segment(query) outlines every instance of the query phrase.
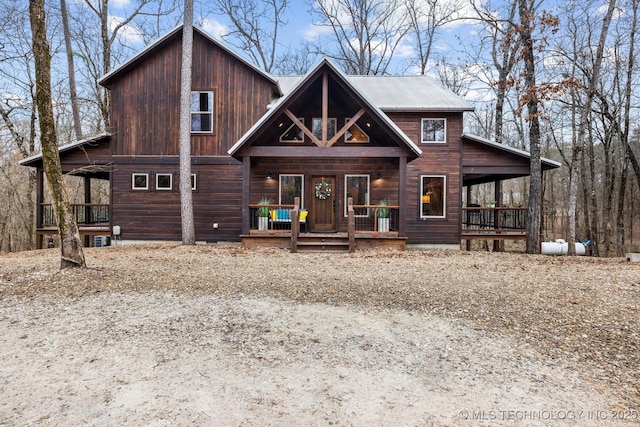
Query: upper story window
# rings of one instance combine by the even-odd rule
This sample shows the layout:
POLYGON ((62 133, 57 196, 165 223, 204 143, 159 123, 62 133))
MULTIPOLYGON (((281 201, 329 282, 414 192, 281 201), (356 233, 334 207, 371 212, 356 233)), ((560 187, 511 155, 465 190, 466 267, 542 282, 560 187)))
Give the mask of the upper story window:
MULTIPOLYGON (((317 139, 322 140, 322 132, 323 122, 322 118, 313 118, 313 134, 317 139)), ((327 140, 330 140, 336 134, 337 120, 336 118, 328 118, 327 129, 327 140)))
MULTIPOLYGON (((299 128, 297 124, 292 123, 279 138, 279 142, 292 143, 300 143, 304 141, 304 135, 303 130, 299 128)), ((304 118, 298 118, 303 125, 304 123, 304 118)), ((281 122, 279 126, 283 124, 281 122)))
MULTIPOLYGON (((345 132, 345 142, 350 143, 367 143, 370 141, 369 137, 362 129, 358 124, 354 124, 345 132)), ((351 118, 347 116, 346 120, 347 124, 351 118)))
POLYGON ((440 119, 422 118, 421 141, 423 143, 446 143, 446 119, 440 119))
POLYGON ((191 92, 191 131, 194 133, 208 133, 213 132, 213 102, 214 94, 211 90, 207 92, 191 92))

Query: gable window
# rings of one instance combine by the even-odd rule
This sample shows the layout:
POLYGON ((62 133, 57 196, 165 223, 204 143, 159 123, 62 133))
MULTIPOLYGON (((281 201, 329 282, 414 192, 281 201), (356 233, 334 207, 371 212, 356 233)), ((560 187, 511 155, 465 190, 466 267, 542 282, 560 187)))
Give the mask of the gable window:
MULTIPOLYGON (((293 122, 285 131, 280 137, 279 141, 282 142, 294 143, 298 143, 303 142, 304 138, 304 134, 302 130, 293 122)), ((303 125, 304 123, 304 118, 298 118, 303 125)), ((282 122, 279 126, 283 126, 282 122)))
POLYGON ((446 143, 446 119, 432 119, 422 118, 421 143, 446 143))
POLYGON ((135 173, 133 174, 132 175, 132 189, 137 190, 148 190, 149 186, 148 183, 148 174, 144 173, 135 173))
MULTIPOLYGON (((367 143, 370 141, 369 137, 356 122, 345 132, 345 142, 350 143, 367 143)), ((348 123, 351 119, 350 117, 346 117, 345 123, 348 123)))
POLYGON ((172 174, 156 174, 156 190, 172 190, 172 174))
MULTIPOLYGON (((345 175, 345 200, 344 204, 345 208, 345 217, 348 216, 348 198, 352 196, 354 205, 369 205, 369 197, 370 179, 369 175, 345 175)), ((355 209, 355 216, 363 217, 368 216, 368 209, 364 208, 355 209)))
POLYGON ((446 176, 430 175, 421 175, 420 218, 444 218, 446 215, 446 176))
MULTIPOLYGON (((322 140, 322 134, 323 120, 320 118, 313 118, 313 132, 314 136, 320 140, 322 140)), ((329 140, 336 134, 337 120, 336 118, 328 118, 327 131, 327 140, 329 140)))
POLYGON ((304 202, 303 191, 303 181, 304 175, 300 174, 292 174, 290 175, 279 175, 279 192, 280 204, 294 204, 295 197, 300 197, 301 209, 304 202))
POLYGON ((191 92, 191 131, 194 133, 202 133, 213 132, 213 92, 209 91, 210 92, 191 92))

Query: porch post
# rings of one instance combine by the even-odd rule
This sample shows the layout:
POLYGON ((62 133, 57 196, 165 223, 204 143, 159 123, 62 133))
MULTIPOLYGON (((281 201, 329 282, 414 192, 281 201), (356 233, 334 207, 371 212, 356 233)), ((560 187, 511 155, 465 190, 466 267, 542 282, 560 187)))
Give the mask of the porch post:
POLYGON ((250 181, 251 171, 250 156, 243 156, 242 175, 242 234, 249 234, 250 230, 250 211, 249 207, 250 199, 250 181))
POLYGON ((36 213, 36 249, 43 249, 43 234, 39 233, 37 230, 42 227, 43 219, 43 209, 42 205, 44 202, 44 174, 42 168, 38 167, 36 173, 36 201, 35 205, 36 213))
MULTIPOLYGON (((469 208, 472 198, 472 189, 471 185, 467 185, 466 200, 466 207, 469 208)), ((466 248, 467 252, 471 250, 471 239, 467 238, 465 241, 466 248)), ((466 211, 467 228, 468 228, 469 218, 469 211, 466 211)), ((463 220, 464 218, 465 213, 463 210, 463 220)), ((461 227, 462 229, 462 225, 461 223, 461 227)))
POLYGON ((406 200, 407 176, 407 156, 402 156, 398 158, 399 163, 398 194, 399 200, 398 200, 400 208, 399 210, 398 227, 398 232, 400 237, 406 237, 406 210, 407 204, 406 200))
MULTIPOLYGON (((502 206, 502 181, 494 181, 494 199, 497 203, 496 208, 502 206)), ((499 240, 493 240, 493 252, 500 252, 504 250, 503 241, 499 240)), ((496 209, 494 213, 494 223, 496 228, 499 229, 501 228, 500 219, 500 211, 496 209)))
MULTIPOLYGON (((83 176, 84 186, 84 224, 92 224, 98 218, 94 218, 93 212, 93 208, 94 207, 90 206, 91 202, 91 178, 87 175, 83 176)), ((89 235, 84 235, 84 246, 90 248, 91 240, 89 235)), ((79 222, 79 219, 76 220, 79 222)))

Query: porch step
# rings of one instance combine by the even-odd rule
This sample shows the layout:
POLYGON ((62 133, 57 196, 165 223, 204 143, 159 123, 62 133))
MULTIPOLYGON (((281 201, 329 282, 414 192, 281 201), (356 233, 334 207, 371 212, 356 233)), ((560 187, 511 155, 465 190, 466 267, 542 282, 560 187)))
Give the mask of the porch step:
POLYGON ((308 237, 298 236, 298 252, 320 252, 343 253, 349 253, 349 243, 348 238, 340 237, 308 237))

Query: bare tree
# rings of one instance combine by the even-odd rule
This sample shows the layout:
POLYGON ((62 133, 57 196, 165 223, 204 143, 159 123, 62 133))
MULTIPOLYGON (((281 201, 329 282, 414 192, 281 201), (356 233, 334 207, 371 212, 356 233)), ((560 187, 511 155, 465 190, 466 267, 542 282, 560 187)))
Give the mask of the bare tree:
POLYGON ((366 75, 377 75, 386 74, 396 50, 409 30, 408 20, 401 0, 318 0, 315 4, 320 20, 316 25, 328 27, 333 35, 334 52, 323 52, 328 56, 339 62, 347 74, 366 75))
POLYGON ((61 15, 64 35, 67 58, 68 77, 74 128, 77 141, 82 139, 82 124, 80 120, 80 114, 79 109, 75 75, 75 69, 71 39, 71 34, 69 24, 66 0, 60 0, 61 15))
POLYGON ((184 21, 182 33, 182 53, 180 107, 180 189, 182 236, 182 245, 195 245, 195 234, 191 180, 191 84, 193 45, 193 0, 184 0, 184 21))
POLYGON ((438 32, 445 25, 459 18, 458 14, 463 6, 463 2, 459 1, 439 0, 405 0, 405 6, 408 19, 409 30, 408 34, 412 36, 409 43, 413 46, 415 53, 414 60, 419 69, 420 75, 426 75, 428 64, 431 59, 433 46, 438 32))
POLYGON ((76 267, 85 267, 86 265, 77 226, 75 222, 64 183, 58 149, 51 95, 51 58, 47 39, 44 0, 30 0, 29 11, 33 42, 33 49, 36 79, 36 97, 44 170, 51 188, 55 212, 61 240, 61 268, 76 267))
POLYGON ((280 34, 281 27, 287 24, 284 16, 289 4, 288 0, 215 0, 213 3, 222 14, 228 17, 233 26, 232 30, 223 36, 226 41, 252 57, 253 62, 267 72, 272 72, 278 65, 277 53, 278 49, 278 38, 280 34))
POLYGON ((581 156, 587 131, 588 119, 594 97, 595 97, 600 70, 601 67, 606 38, 616 4, 616 0, 609 0, 607 11, 603 19, 602 30, 600 34, 597 50, 593 59, 592 72, 587 83, 586 90, 586 99, 581 111, 577 136, 573 143, 572 150, 573 159, 570 180, 568 205, 569 225, 567 242, 569 242, 569 254, 575 256, 576 226, 576 217, 577 195, 579 175, 578 162, 581 156))

